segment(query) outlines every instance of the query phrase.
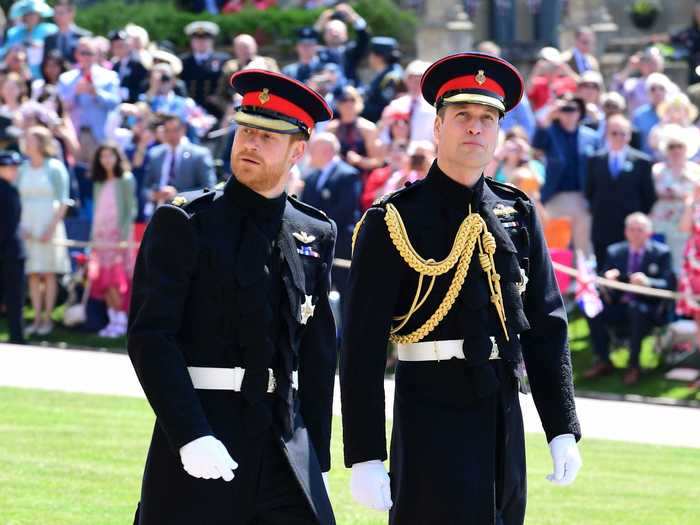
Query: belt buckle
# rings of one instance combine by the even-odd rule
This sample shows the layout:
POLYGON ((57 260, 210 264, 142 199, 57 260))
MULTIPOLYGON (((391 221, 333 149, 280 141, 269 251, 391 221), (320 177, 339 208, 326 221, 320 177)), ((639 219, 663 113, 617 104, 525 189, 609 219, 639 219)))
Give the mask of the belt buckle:
POLYGON ((276 391, 277 383, 273 370, 270 368, 268 368, 268 380, 267 393, 272 393, 276 391))

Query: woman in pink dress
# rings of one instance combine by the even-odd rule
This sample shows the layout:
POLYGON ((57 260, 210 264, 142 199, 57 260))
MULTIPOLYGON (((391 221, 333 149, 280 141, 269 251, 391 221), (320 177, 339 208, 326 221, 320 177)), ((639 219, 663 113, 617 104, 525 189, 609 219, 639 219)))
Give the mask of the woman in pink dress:
POLYGON ((103 300, 107 303, 109 322, 98 334, 104 337, 118 337, 126 334, 128 297, 130 287, 131 253, 128 245, 122 246, 118 244, 131 240, 133 223, 137 211, 134 179, 122 154, 115 144, 108 143, 100 145, 95 153, 91 174, 94 184, 94 210, 91 239, 94 245, 91 251, 88 272, 91 297, 103 300))
MULTIPOLYGON (((679 283, 679 291, 682 296, 677 302, 677 314, 694 318, 696 325, 696 344, 700 347, 700 302, 696 299, 700 294, 700 184, 696 184, 693 191, 686 200, 686 207, 679 225, 680 230, 689 233, 684 255, 679 283)), ((700 388, 700 378, 691 384, 691 388, 700 388)))

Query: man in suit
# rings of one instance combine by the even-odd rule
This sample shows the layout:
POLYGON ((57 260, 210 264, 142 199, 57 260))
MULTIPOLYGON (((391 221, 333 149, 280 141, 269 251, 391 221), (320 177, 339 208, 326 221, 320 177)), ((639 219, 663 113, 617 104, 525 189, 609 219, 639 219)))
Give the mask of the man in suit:
POLYGON ((236 92, 230 85, 228 81, 230 76, 243 69, 247 68, 261 69, 274 72, 280 72, 278 64, 274 58, 258 54, 258 45, 255 39, 252 35, 243 33, 235 36, 232 41, 235 58, 232 58, 226 61, 223 66, 223 73, 220 78, 215 100, 223 112, 231 108, 236 92))
POLYGON ((581 124, 585 111, 585 105, 582 99, 571 94, 565 94, 554 101, 549 107, 539 112, 540 116, 532 142, 532 146, 542 151, 546 158, 546 174, 545 181, 541 189, 541 199, 551 218, 566 216, 571 218, 572 224, 573 243, 576 250, 580 250, 587 256, 590 252, 590 234, 591 220, 587 204, 583 192, 587 175, 587 158, 595 151, 598 138, 595 131, 581 124))
POLYGON ((211 154, 208 149, 191 143, 185 137, 186 125, 177 115, 168 115, 163 121, 162 126, 165 142, 151 149, 148 155, 147 170, 144 179, 144 198, 146 202, 145 214, 151 216, 156 206, 172 200, 178 192, 204 188, 213 188, 216 183, 216 177, 211 154))
POLYGON ((611 244, 624 240, 624 231, 625 217, 631 213, 638 211, 648 214, 657 198, 652 177, 650 159, 643 153, 630 147, 631 125, 628 119, 622 115, 614 115, 607 121, 606 130, 607 149, 589 158, 588 173, 585 188, 585 194, 592 217, 592 240, 597 262, 602 265, 605 260, 607 249, 611 244))
POLYGON ((217 101, 215 95, 222 74, 223 66, 230 57, 227 53, 219 52, 214 49, 215 40, 220 30, 217 24, 207 21, 195 21, 185 26, 185 33, 190 39, 191 51, 181 57, 183 66, 180 77, 185 82, 188 94, 199 105, 203 107, 206 111, 219 119, 222 115, 222 110, 217 101))
MULTIPOLYGON (((591 379, 612 373, 614 369, 609 357, 610 329, 624 330, 629 338, 629 350, 630 354, 628 368, 623 377, 625 385, 634 385, 639 381, 641 373, 639 359, 642 340, 654 327, 668 322, 668 304, 663 300, 646 296, 606 289, 604 295, 604 310, 595 317, 588 320, 593 348, 597 361, 591 368, 584 373, 584 377, 591 379)), ((606 260, 599 268, 598 273, 608 279, 632 284, 670 290, 675 288, 675 277, 673 273, 670 249, 664 244, 650 240, 652 232, 652 223, 646 215, 640 212, 635 212, 627 216, 625 223, 625 241, 608 246, 606 260)))
POLYGON ((314 27, 322 34, 325 46, 319 49, 318 55, 322 63, 332 62, 339 65, 346 80, 352 85, 358 85, 357 69, 359 64, 365 56, 369 48, 370 36, 366 21, 352 7, 345 3, 341 3, 332 8, 324 10, 314 27), (351 24, 355 31, 355 41, 348 42, 348 35, 347 24, 351 24))
POLYGON ((108 38, 111 44, 112 66, 113 71, 116 72, 120 80, 120 92, 122 100, 131 103, 138 101, 140 95, 143 91, 147 81, 149 73, 132 49, 128 35, 124 30, 117 30, 109 33, 108 38))
POLYGON ((201 190, 180 196, 157 210, 145 233, 135 267, 127 349, 145 394, 157 417, 145 467, 140 504, 135 521, 136 525, 336 525, 325 485, 331 462, 330 455, 333 394, 337 357, 334 322, 328 298, 335 232, 334 222, 321 212, 285 194, 291 167, 303 156, 314 124, 332 118, 331 109, 320 96, 292 78, 247 69, 233 76, 231 83, 244 99, 233 118, 238 125, 231 154, 232 176, 221 190, 201 190))
MULTIPOLYGON (((336 222, 338 232, 335 251, 336 257, 349 260, 351 256, 351 242, 353 229, 360 217, 359 202, 362 187, 359 171, 340 158, 340 143, 333 133, 324 132, 314 136, 309 143, 310 165, 312 170, 306 178, 301 200, 323 211, 336 222)), ((342 302, 344 299, 348 272, 346 268, 334 267, 332 271, 333 284, 340 294, 342 302)))
POLYGON ((75 51, 79 40, 83 37, 88 37, 92 35, 90 31, 75 25, 75 6, 73 0, 58 0, 54 5, 54 21, 58 27, 58 31, 46 37, 44 44, 44 55, 54 49, 58 50, 66 61, 72 64, 76 63, 75 51))
POLYGON ((14 185, 17 175, 17 167, 23 162, 20 154, 14 151, 2 150, 0 154, 0 303, 4 303, 6 307, 9 325, 9 343, 24 344, 23 315, 23 308, 25 300, 25 278, 24 263, 26 255, 20 233, 21 202, 18 192, 14 185))
POLYGON ((568 64, 573 71, 580 75, 587 71, 600 71, 599 64, 593 53, 595 50, 595 34, 588 26, 581 26, 576 28, 574 36, 574 47, 562 53, 562 60, 568 64))

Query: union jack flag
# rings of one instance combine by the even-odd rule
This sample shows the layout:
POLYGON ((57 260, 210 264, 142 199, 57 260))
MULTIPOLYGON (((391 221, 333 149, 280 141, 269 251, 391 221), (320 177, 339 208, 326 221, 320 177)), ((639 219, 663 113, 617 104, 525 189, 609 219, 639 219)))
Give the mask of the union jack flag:
POLYGON ((577 251, 577 271, 575 286, 575 299, 579 307, 588 318, 595 318, 603 309, 603 304, 595 284, 595 275, 588 264, 582 252, 577 251))

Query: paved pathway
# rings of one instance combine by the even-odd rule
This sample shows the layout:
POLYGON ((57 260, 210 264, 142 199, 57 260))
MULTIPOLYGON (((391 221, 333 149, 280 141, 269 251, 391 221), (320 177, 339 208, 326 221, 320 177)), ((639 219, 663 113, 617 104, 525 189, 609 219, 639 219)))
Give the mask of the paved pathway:
MULTIPOLYGON (((69 350, 0 344, 0 386, 54 390, 75 392, 143 397, 143 393, 127 356, 113 353, 79 350, 69 350)), ((624 441, 700 448, 700 409, 691 408, 577 398, 577 407, 585 437, 620 440, 624 441)), ((531 396, 521 396, 526 432, 543 432, 531 396)), ((394 389, 393 381, 387 380, 385 384, 387 407, 387 414, 391 414, 394 389)), ((337 384, 334 411, 337 416, 341 413, 337 384)))

